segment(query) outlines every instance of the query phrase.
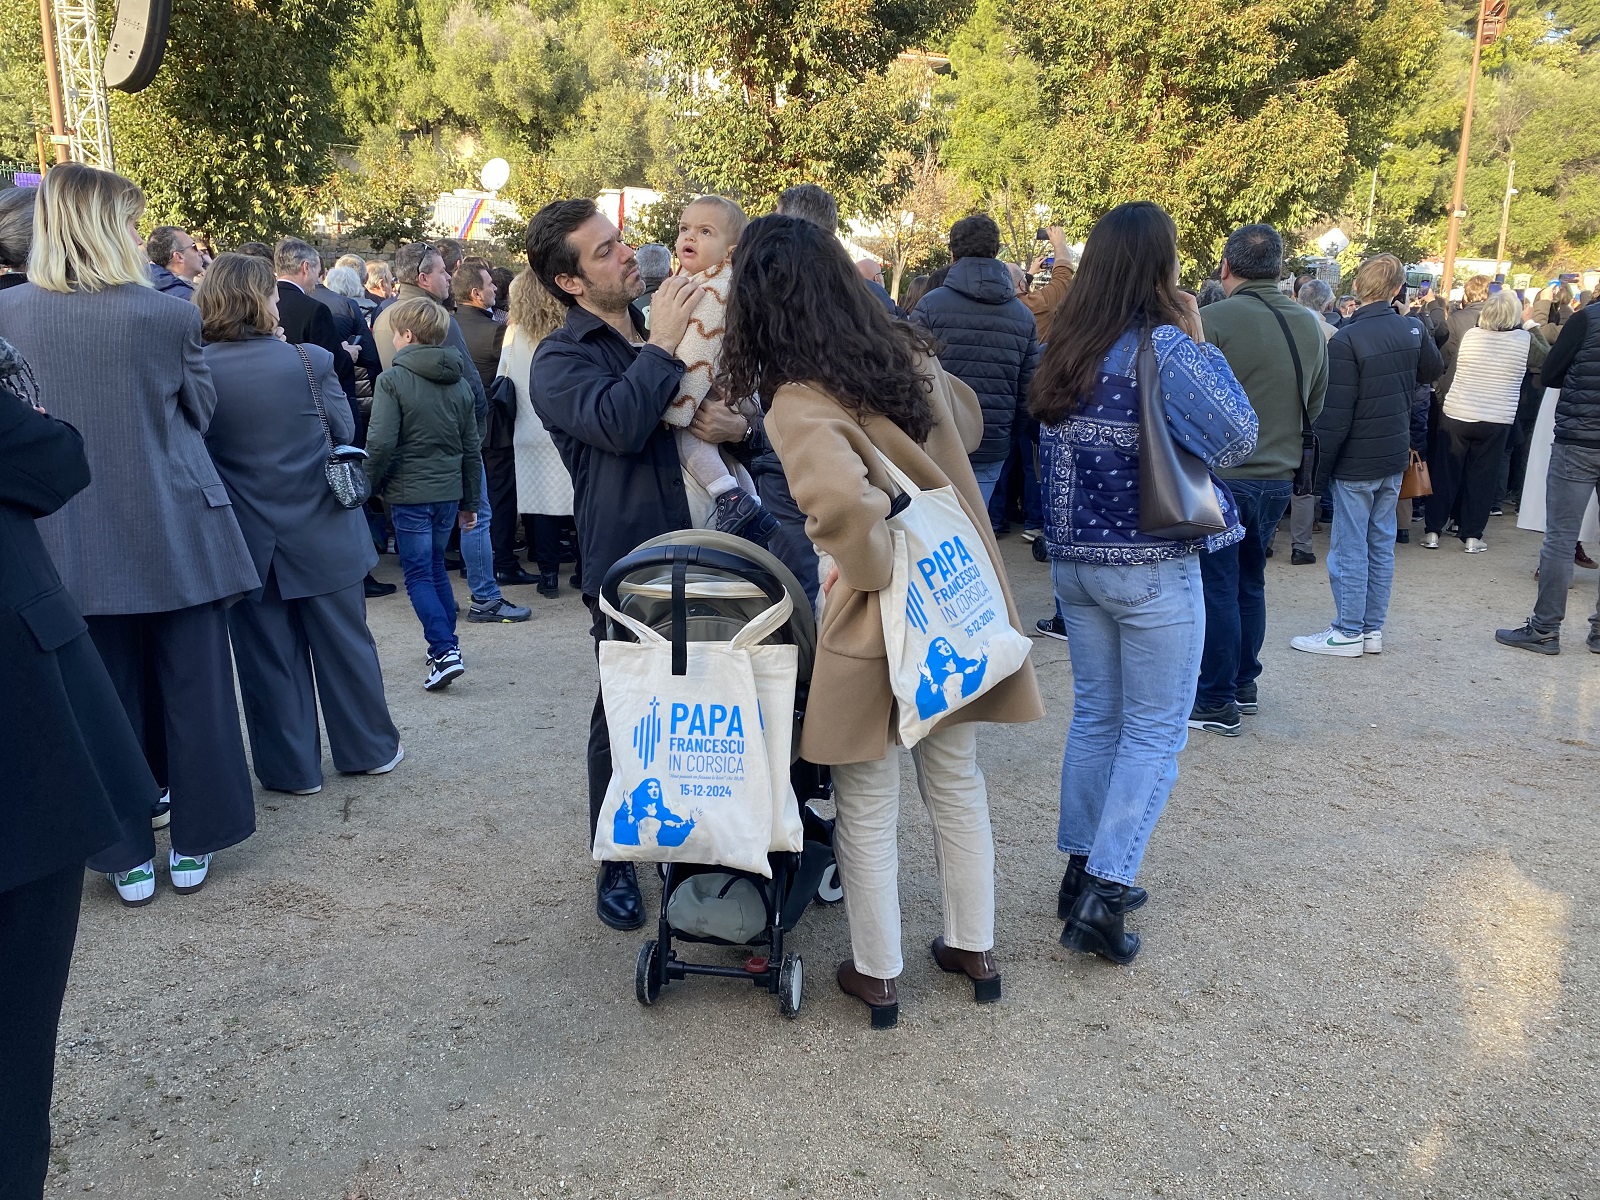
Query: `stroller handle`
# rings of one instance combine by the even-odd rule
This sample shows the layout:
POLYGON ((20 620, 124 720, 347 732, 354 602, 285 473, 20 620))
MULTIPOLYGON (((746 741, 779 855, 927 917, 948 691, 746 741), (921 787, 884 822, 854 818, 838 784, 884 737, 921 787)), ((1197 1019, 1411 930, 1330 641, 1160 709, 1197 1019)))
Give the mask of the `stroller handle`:
POLYGON ((672 567, 672 587, 671 670, 673 675, 682 676, 687 671, 686 584, 687 569, 691 566, 699 566, 729 573, 759 588, 774 605, 788 596, 786 587, 767 570, 732 553, 699 546, 673 545, 634 551, 616 562, 606 574, 602 584, 602 594, 611 607, 620 607, 619 585, 627 574, 649 567, 672 567))

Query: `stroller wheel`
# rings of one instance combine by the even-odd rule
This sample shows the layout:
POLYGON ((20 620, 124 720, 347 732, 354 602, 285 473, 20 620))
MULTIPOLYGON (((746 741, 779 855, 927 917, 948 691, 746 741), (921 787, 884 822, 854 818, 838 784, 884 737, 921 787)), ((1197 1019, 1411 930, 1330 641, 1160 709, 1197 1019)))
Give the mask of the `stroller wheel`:
POLYGON ((778 995, 780 1012, 787 1017, 796 1017, 801 1006, 803 986, 803 973, 802 960, 798 954, 787 954, 784 958, 779 977, 779 986, 778 995))
POLYGON ((659 949, 657 941, 652 939, 641 947, 636 969, 636 997, 641 1005, 652 1006, 660 996, 661 986, 658 970, 659 949))
POLYGON ((816 891, 817 900, 821 903, 829 905, 836 904, 843 899, 843 889, 839 879, 836 864, 830 863, 825 869, 816 891))

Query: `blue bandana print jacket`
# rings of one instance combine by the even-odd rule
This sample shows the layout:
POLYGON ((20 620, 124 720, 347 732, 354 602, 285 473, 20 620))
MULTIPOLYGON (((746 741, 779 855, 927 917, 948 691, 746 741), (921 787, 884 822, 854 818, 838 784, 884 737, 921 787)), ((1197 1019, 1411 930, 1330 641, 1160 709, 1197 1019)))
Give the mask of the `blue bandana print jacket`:
MULTIPOLYGON (((1134 374, 1140 327, 1127 329, 1105 357, 1093 394, 1063 423, 1041 427, 1040 448, 1046 542, 1050 559, 1113 565, 1136 565, 1183 557, 1202 549, 1216 551, 1244 538, 1229 488, 1212 477, 1229 529, 1203 539, 1174 541, 1140 533, 1138 388, 1134 374)), ((1151 332, 1169 428, 1178 446, 1202 459, 1212 471, 1237 465, 1253 454, 1258 430, 1257 416, 1221 352, 1211 344, 1197 343, 1175 326, 1162 325, 1151 332)))

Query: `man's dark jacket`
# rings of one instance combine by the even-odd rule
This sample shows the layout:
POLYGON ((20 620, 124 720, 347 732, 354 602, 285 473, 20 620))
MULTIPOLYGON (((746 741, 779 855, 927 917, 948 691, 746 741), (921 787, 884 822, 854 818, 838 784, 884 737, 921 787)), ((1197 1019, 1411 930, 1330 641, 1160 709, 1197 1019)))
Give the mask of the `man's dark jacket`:
POLYGON ((1023 429, 1029 385, 1040 355, 1036 320, 1016 295, 1009 269, 996 258, 960 258, 950 269, 943 286, 926 293, 909 318, 932 333, 941 345, 939 358, 944 368, 964 381, 977 393, 984 415, 984 437, 978 449, 969 456, 974 463, 990 463, 1008 458, 1014 432, 1023 429))
POLYGON ((327 307, 334 318, 336 334, 343 340, 359 346, 360 352, 355 365, 367 371, 369 380, 374 381, 383 368, 366 314, 358 300, 336 293, 319 283, 312 290, 312 297, 327 307))
POLYGON ((277 286, 279 305, 279 322, 287 341, 293 344, 309 343, 320 346, 333 354, 336 375, 348 401, 357 430, 364 428, 364 416, 360 408, 352 359, 343 347, 330 309, 292 283, 279 279, 277 286))
POLYGON ((1324 407, 1315 424, 1322 454, 1318 480, 1319 491, 1329 478, 1353 481, 1379 479, 1403 473, 1409 462, 1412 399, 1419 384, 1430 383, 1440 375, 1444 366, 1433 338, 1418 318, 1398 315, 1389 303, 1380 301, 1358 308, 1328 343, 1329 362, 1328 383, 1324 407))
MULTIPOLYGON (((539 343, 531 368, 531 400, 573 479, 574 513, 579 535, 584 596, 598 596, 606 572, 619 559, 653 536, 692 527, 674 432, 662 423, 663 414, 679 393, 686 365, 656 346, 636 347, 599 317, 574 304, 564 325, 539 343)), ((641 343, 646 337, 640 314, 630 310, 641 343)))
MULTIPOLYGON (((507 326, 494 320, 487 310, 460 303, 455 310, 455 316, 481 384, 486 393, 492 386, 497 370, 507 326)), ((488 409, 485 447, 493 449, 504 449, 511 446, 513 430, 500 417, 492 406, 488 409)))
POLYGON ((1600 449, 1600 307, 1592 304, 1568 317, 1543 366, 1543 378, 1547 386, 1560 388, 1555 417, 1555 442, 1600 449))
POLYGON ((149 273, 156 290, 183 300, 192 300, 194 293, 194 285, 178 276, 166 267, 150 263, 149 273))
POLYGON ((131 836, 136 823, 147 820, 159 791, 75 600, 64 587, 35 527, 35 519, 56 511, 91 482, 81 436, 71 426, 36 412, 0 383, 0 664, 0 817, 7 829, 7 849, 0 861, 0 894, 75 865, 131 836))

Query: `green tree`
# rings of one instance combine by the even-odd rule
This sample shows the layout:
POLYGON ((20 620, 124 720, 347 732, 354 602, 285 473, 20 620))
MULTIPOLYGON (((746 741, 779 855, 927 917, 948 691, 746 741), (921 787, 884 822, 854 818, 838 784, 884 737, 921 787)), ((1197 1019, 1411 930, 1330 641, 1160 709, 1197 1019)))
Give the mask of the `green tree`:
POLYGON ((379 127, 360 145, 351 164, 339 166, 320 198, 321 207, 340 210, 353 225, 351 235, 368 241, 375 250, 424 239, 432 215, 431 190, 414 154, 392 129, 379 127))
POLYGON ((328 148, 340 135, 331 74, 343 51, 350 0, 257 0, 248 7, 230 0, 174 0, 171 33, 163 65, 151 87, 136 95, 111 94, 112 129, 118 168, 146 190, 151 222, 168 222, 205 230, 224 244, 304 230, 316 191, 333 168, 328 148))
POLYGON ((17 3, 0 5, 0 161, 37 162, 34 123, 37 119, 49 133, 47 100, 37 4, 17 3))
POLYGON ((840 0, 635 0, 626 44, 634 53, 656 53, 667 74, 674 108, 669 140, 674 185, 686 190, 729 194, 754 212, 770 206, 783 188, 801 182, 819 183, 834 193, 843 212, 878 213, 909 181, 885 176, 882 167, 890 151, 913 149, 923 141, 927 67, 910 61, 891 69, 897 57, 947 19, 955 0, 921 4, 890 0, 845 3, 840 0))
POLYGON ((1092 221, 1117 202, 1153 198, 1173 213, 1191 274, 1211 264, 1228 229, 1249 221, 1270 221, 1289 228, 1303 227, 1339 204, 1360 172, 1377 157, 1394 114, 1411 101, 1435 55, 1442 15, 1436 0, 1247 0, 1243 3, 1192 3, 1180 0, 1011 0, 1008 16, 1021 48, 1039 67, 1051 207, 1069 232, 1081 235, 1092 221))

